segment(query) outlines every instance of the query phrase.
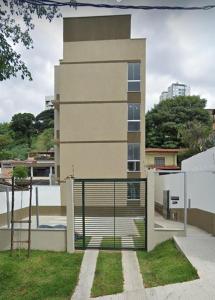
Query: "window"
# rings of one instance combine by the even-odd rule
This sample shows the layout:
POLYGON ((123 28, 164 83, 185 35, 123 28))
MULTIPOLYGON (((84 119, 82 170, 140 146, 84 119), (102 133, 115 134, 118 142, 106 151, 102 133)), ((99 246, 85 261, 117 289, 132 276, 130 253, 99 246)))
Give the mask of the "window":
POLYGON ((128 146, 128 171, 131 172, 140 171, 140 144, 136 143, 129 143, 128 146))
POLYGON ((128 104, 128 131, 131 132, 135 132, 140 130, 140 104, 128 104))
POLYGON ((154 161, 155 166, 165 166, 165 157, 156 157, 155 156, 154 161))
POLYGON ((140 198, 140 183, 138 182, 129 182, 127 185, 127 199, 130 200, 139 200, 140 198))
POLYGON ((140 90, 140 63, 128 63, 128 91, 131 92, 139 92, 140 90))

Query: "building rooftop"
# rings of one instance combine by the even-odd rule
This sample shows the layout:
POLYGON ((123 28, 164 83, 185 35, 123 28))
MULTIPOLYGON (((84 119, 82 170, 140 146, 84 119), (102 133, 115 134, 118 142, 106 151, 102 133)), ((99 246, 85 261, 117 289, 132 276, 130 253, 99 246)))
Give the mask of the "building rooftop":
POLYGON ((144 150, 148 153, 160 152, 165 153, 177 153, 182 151, 182 149, 175 149, 165 148, 167 149, 163 148, 147 148, 144 150))

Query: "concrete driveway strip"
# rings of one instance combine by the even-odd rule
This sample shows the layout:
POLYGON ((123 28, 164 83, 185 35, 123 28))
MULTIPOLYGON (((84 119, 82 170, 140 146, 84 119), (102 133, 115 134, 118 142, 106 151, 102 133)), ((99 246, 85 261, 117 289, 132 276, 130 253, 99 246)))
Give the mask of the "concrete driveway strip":
POLYGON ((95 272, 97 259, 99 251, 97 250, 86 250, 82 261, 81 270, 80 272, 78 284, 72 297, 71 300, 86 300, 90 299, 91 288, 93 283, 94 275, 95 272))
POLYGON ((138 260, 135 251, 122 251, 122 261, 124 280, 124 291, 133 291, 141 289, 144 289, 143 281, 139 266, 138 260))

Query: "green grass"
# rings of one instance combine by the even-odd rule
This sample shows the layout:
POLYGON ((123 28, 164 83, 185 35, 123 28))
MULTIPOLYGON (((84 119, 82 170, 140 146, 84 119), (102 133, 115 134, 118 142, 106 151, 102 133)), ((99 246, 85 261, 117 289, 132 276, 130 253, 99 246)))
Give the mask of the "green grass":
POLYGON ((146 287, 152 287, 169 284, 187 281, 193 280, 198 278, 196 270, 190 263, 182 253, 177 249, 173 240, 168 240, 158 245, 155 249, 150 252, 141 251, 137 251, 140 268, 143 278, 144 283, 146 287))
POLYGON ((145 246, 145 221, 141 220, 134 220, 136 226, 139 233, 139 236, 134 236, 133 238, 134 244, 136 248, 144 248, 145 246))
POLYGON ((70 299, 77 283, 83 254, 79 253, 70 254, 62 252, 32 251, 29 260, 26 256, 26 251, 22 250, 20 257, 17 250, 11 258, 9 251, 0 252, 0 300, 63 300, 70 299))
MULTIPOLYGON (((114 248, 114 236, 106 236, 104 237, 103 238, 101 243, 101 247, 104 248, 114 248)), ((115 248, 121 248, 121 237, 117 237, 116 235, 115 240, 115 248)))
POLYGON ((92 297, 102 296, 103 295, 109 295, 119 293, 123 291, 123 278, 122 263, 121 252, 108 252, 100 251, 98 256, 95 274, 93 285, 91 292, 92 297))
MULTIPOLYGON (((81 248, 82 250, 83 246, 83 238, 79 239, 78 238, 75 242, 75 248, 81 248)), ((85 239, 85 246, 87 247, 91 239, 91 237, 90 236, 86 236, 85 239)))

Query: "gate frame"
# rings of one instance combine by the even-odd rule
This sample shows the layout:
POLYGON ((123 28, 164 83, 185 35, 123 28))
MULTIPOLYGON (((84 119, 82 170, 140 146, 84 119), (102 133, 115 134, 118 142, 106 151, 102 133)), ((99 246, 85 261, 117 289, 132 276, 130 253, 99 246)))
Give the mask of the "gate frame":
MULTIPOLYGON (((82 206, 82 228, 83 240, 82 247, 75 247, 75 249, 79 249, 83 250, 90 249, 111 250, 122 251, 120 250, 143 251, 147 251, 148 247, 147 245, 148 237, 147 232, 148 234, 148 214, 147 216, 148 208, 147 204, 148 200, 147 198, 148 194, 147 189, 148 182, 147 177, 143 177, 145 178, 74 178, 74 186, 75 188, 75 183, 81 183, 81 190, 82 188, 81 194, 82 200, 81 198, 82 206), (144 220, 145 230, 144 235, 145 233, 144 240, 144 248, 139 248, 135 247, 131 248, 119 247, 121 248, 111 247, 92 247, 86 246, 85 221, 85 182, 113 182, 114 184, 114 196, 113 200, 114 206, 114 212, 113 216, 114 220, 114 231, 115 229, 115 217, 116 219, 115 212, 115 183, 118 182, 126 182, 124 183, 133 182, 145 182, 145 188, 144 186, 145 192, 145 211, 144 220)), ((115 244, 115 232, 114 234, 114 246, 115 244)), ((74 201, 74 208, 75 206, 75 199, 74 201)), ((75 213, 74 215, 74 221, 75 219, 75 213)))

